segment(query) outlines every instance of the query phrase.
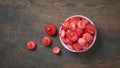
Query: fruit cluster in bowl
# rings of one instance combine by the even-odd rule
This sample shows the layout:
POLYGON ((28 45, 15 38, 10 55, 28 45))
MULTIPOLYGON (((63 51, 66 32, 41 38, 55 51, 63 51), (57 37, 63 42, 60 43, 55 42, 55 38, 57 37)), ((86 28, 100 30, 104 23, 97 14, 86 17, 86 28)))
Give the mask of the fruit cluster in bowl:
POLYGON ((73 16, 72 16, 66 19, 62 24, 59 31, 59 36, 60 40, 64 47, 70 51, 75 52, 82 52, 86 51, 92 47, 96 39, 97 33, 96 27, 95 26, 93 22, 88 18, 84 16, 80 15, 75 15, 73 16))

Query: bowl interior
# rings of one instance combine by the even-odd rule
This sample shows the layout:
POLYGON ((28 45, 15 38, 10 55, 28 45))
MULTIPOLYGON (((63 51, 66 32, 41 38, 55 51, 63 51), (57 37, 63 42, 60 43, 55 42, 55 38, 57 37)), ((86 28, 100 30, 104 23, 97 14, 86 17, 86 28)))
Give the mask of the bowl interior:
MULTIPOLYGON (((67 47, 67 46, 62 40, 60 36, 59 37, 60 41, 64 47, 68 50, 72 52, 84 52, 91 48, 95 42, 97 35, 97 30, 96 28, 93 41, 89 46, 89 47, 84 50, 80 50, 80 51, 73 50, 67 47)), ((81 17, 86 19, 92 24, 95 26, 95 24, 88 18, 82 15, 74 15, 70 17, 69 17, 64 21, 66 21, 73 17, 81 17)), ((62 25, 59 30, 60 32, 62 27, 62 25)))

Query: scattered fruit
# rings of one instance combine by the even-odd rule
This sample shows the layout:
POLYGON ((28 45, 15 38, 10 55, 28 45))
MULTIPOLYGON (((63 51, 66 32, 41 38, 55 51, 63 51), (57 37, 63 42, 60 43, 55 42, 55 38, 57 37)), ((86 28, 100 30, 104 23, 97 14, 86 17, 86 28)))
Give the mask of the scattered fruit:
POLYGON ((53 53, 56 54, 60 54, 60 48, 58 47, 54 47, 53 49, 53 53))
MULTIPOLYGON (((96 28, 95 27, 94 25, 90 23, 90 21, 85 18, 79 17, 75 16, 77 17, 71 17, 71 18, 67 20, 62 23, 61 29, 59 33, 59 35, 61 39, 63 42, 64 43, 65 43, 68 48, 72 50, 78 51, 87 49, 93 41, 95 33, 96 28)), ((48 35, 52 36, 56 34, 57 29, 56 29, 55 25, 51 24, 47 24, 45 27, 45 31, 48 35)), ((50 37, 46 36, 42 38, 42 44, 45 46, 50 46, 51 42, 51 41, 50 37)), ((36 44, 35 41, 30 40, 27 44, 27 48, 31 50, 34 50, 36 48, 36 44)), ((56 46, 56 47, 53 48, 53 53, 55 54, 59 54, 61 50, 60 49, 60 48, 56 46)))
POLYGON ((27 47, 29 50, 34 50, 36 48, 36 44, 35 41, 31 40, 29 42, 28 40, 27 47))
POLYGON ((48 24, 45 26, 45 30, 47 34, 53 36, 51 35, 55 35, 57 30, 55 26, 56 25, 50 24, 48 24))
POLYGON ((42 42, 42 44, 46 46, 50 46, 51 42, 51 40, 48 36, 44 36, 46 37, 43 37, 42 42))

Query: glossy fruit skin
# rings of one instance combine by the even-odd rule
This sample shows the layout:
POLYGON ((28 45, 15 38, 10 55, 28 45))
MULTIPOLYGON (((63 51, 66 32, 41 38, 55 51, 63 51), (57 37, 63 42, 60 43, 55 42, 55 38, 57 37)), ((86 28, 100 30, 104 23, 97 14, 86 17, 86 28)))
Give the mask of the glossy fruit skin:
POLYGON ((44 46, 50 46, 51 42, 51 41, 50 37, 46 36, 44 38, 43 36, 42 43, 44 46))
POLYGON ((83 36, 83 37, 86 41, 86 42, 90 43, 89 42, 93 41, 93 36, 92 35, 88 33, 84 33, 83 36))
POLYGON ((57 46, 53 48, 53 53, 56 54, 60 54, 60 50, 61 51, 59 47, 57 47, 57 46))
POLYGON ((85 28, 86 24, 82 21, 78 21, 77 26, 78 28, 83 29, 85 28))
POLYGON ((78 35, 76 31, 72 31, 65 33, 68 35, 66 35, 68 39, 72 42, 74 42, 78 40, 78 35))
POLYGON ((67 30, 68 29, 70 24, 69 21, 64 21, 62 24, 62 28, 63 30, 67 30))
POLYGON ((86 45, 87 43, 85 39, 83 38, 79 38, 78 40, 78 44, 82 46, 86 45))
POLYGON ((74 44, 73 45, 73 49, 78 51, 82 49, 82 46, 76 43, 74 44))
POLYGON ((90 24, 89 24, 87 25, 86 26, 86 27, 84 31, 86 33, 94 34, 95 33, 95 29, 96 29, 94 25, 90 24))
POLYGON ((36 45, 35 41, 31 40, 27 42, 27 48, 30 50, 34 50, 36 47, 36 45))
POLYGON ((70 23, 69 29, 71 30, 75 30, 76 28, 76 27, 75 23, 70 23))
POLYGON ((48 35, 52 35, 51 36, 56 34, 57 29, 56 29, 55 25, 51 24, 47 24, 45 27, 45 31, 48 35))

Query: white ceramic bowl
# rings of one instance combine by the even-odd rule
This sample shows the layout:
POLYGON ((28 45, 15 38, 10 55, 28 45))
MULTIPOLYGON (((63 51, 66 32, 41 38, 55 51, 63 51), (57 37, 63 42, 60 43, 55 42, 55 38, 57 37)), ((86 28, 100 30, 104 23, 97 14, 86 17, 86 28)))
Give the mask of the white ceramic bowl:
MULTIPOLYGON (((97 35, 97 28, 95 31, 93 42, 89 45, 89 47, 84 50, 80 50, 80 51, 73 50, 69 48, 68 47, 62 40, 60 36, 59 34, 59 37, 60 41, 64 47, 68 50, 72 52, 78 52, 76 53, 84 52, 91 48, 95 42, 97 35)), ((80 15, 74 15, 69 17, 64 21, 66 21, 73 17, 81 17, 87 19, 90 23, 94 25, 95 27, 96 28, 95 24, 88 18, 86 16, 80 15)), ((59 30, 60 31, 62 26, 61 26, 59 30)))

